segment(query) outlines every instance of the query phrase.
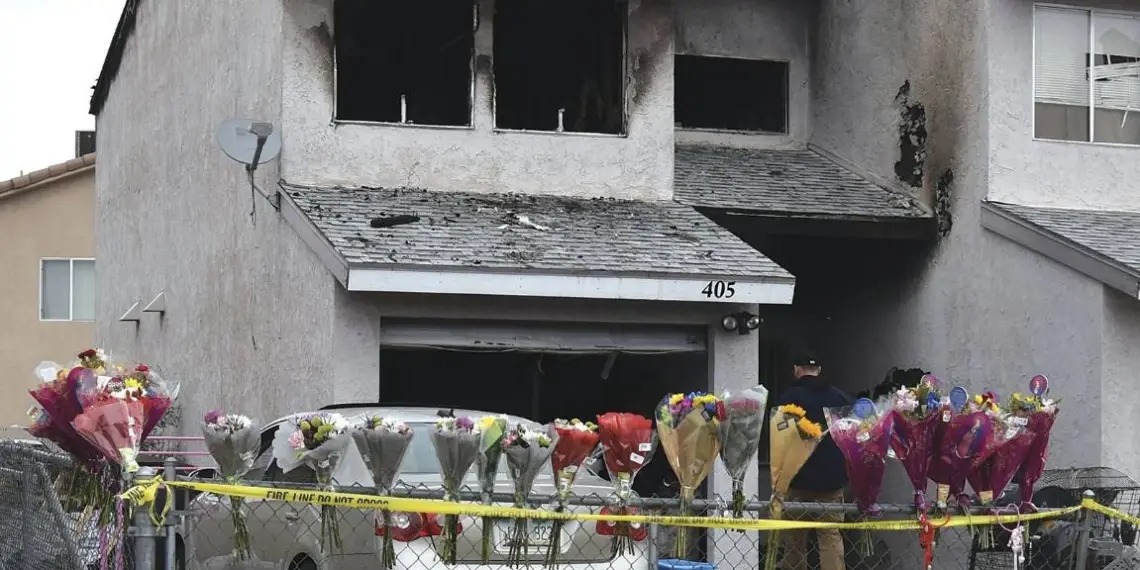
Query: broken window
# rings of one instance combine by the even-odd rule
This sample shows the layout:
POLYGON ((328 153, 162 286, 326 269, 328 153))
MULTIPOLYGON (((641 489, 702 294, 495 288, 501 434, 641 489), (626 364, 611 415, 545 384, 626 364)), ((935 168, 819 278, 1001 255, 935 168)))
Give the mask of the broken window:
POLYGON ((627 6, 625 2, 612 0, 496 0, 494 20, 495 125, 501 129, 584 132, 620 134, 624 128, 625 37, 627 6))
POLYGON ((675 55, 675 120, 678 127, 686 128, 787 133, 788 66, 787 62, 687 55, 675 55))
POLYGON ((476 19, 473 0, 417 0, 413 2, 381 2, 370 0, 336 0, 334 11, 337 119, 373 122, 463 126, 471 125, 473 37, 476 19))

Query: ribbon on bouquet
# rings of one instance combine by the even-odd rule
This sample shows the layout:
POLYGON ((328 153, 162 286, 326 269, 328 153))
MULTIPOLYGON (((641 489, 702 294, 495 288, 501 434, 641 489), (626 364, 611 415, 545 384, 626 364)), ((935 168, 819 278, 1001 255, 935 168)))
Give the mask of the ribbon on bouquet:
MULTIPOLYGON (((628 515, 555 511, 437 500, 296 489, 278 488, 191 481, 164 481, 160 478, 139 481, 120 496, 137 506, 152 505, 152 520, 158 521, 169 508, 171 501, 166 501, 163 514, 154 513, 154 506, 158 490, 164 487, 185 489, 214 495, 356 509, 398 511, 481 517, 587 521, 602 521, 747 531, 810 529, 836 529, 882 531, 922 530, 922 523, 914 518, 895 520, 867 520, 845 523, 802 520, 740 519, 728 517, 694 516, 628 515)), ((939 528, 983 525, 1008 524, 1063 517, 1087 508, 1118 518, 1136 519, 1087 499, 1079 506, 1029 514, 1011 515, 951 516, 939 524, 939 528)))

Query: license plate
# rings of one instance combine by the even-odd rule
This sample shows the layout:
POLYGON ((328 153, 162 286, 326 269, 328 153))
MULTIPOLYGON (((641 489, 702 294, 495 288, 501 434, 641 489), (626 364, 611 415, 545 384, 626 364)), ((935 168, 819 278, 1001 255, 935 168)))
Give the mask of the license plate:
MULTIPOLYGON (((551 543, 552 529, 552 523, 549 521, 529 520, 527 536, 525 538, 527 547, 546 547, 551 543)), ((514 529, 515 522, 511 520, 505 521, 497 521, 495 527, 497 543, 501 549, 509 549, 513 538, 511 534, 514 529)))

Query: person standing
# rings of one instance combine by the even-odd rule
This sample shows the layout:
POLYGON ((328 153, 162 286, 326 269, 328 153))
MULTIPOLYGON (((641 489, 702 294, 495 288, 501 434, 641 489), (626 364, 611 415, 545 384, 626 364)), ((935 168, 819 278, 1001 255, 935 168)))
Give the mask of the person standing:
MULTIPOLYGON (((813 453, 790 483, 786 501, 799 502, 841 503, 844 499, 844 488, 847 482, 844 457, 829 435, 825 435, 813 453)), ((821 376, 822 368, 819 360, 812 353, 804 353, 793 360, 794 382, 780 396, 778 405, 795 404, 804 409, 808 419, 826 427, 823 409, 850 406, 851 398, 821 376)), ((821 570, 845 570, 843 537, 838 529, 816 529, 819 548, 821 570)), ((786 530, 784 547, 785 556, 781 567, 790 570, 808 570, 806 555, 809 530, 786 530)), ((815 515, 814 520, 843 523, 843 513, 815 515)))

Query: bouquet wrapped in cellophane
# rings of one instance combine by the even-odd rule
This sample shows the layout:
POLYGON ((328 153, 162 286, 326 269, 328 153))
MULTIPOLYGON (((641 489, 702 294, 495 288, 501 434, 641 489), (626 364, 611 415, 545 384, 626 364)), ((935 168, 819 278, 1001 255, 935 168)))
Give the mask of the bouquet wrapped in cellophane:
POLYGON ((982 461, 992 451, 994 443, 994 428, 992 415, 986 410, 972 405, 964 388, 956 386, 951 391, 942 413, 942 426, 940 440, 930 467, 930 477, 937 485, 936 501, 938 508, 946 510, 952 498, 961 508, 968 508, 970 500, 963 494, 967 477, 976 462, 982 461))
MULTIPOLYGON (((550 459, 558 436, 556 431, 551 427, 529 428, 522 424, 515 424, 510 427, 501 444, 511 478, 514 485, 514 506, 518 508, 528 508, 527 502, 537 476, 550 459)), ((508 566, 513 568, 528 563, 528 551, 529 519, 518 518, 514 520, 511 532, 507 536, 508 548, 508 566)))
MULTIPOLYGON (((845 467, 857 507, 864 516, 880 514, 881 509, 876 502, 881 491, 887 456, 890 449, 895 416, 887 403, 877 404, 866 398, 860 398, 850 406, 842 408, 827 408, 823 410, 828 426, 828 433, 845 458, 845 467)), ((863 532, 859 545, 864 556, 871 556, 873 549, 869 533, 863 532)))
POLYGON ((1024 420, 1026 429, 1035 435, 1016 477, 1018 482, 1022 508, 1031 510, 1035 509, 1032 502, 1034 486, 1043 473, 1048 456, 1048 448, 1051 432, 1059 410, 1058 406, 1059 402, 1048 398, 1049 384, 1048 379, 1043 375, 1037 375, 1030 380, 1030 394, 1026 395, 1016 393, 1010 403, 1010 412, 1017 418, 1024 420))
MULTIPOLYGON (((248 474, 260 450, 260 433, 256 422, 243 415, 227 414, 214 410, 205 414, 201 428, 206 446, 215 462, 222 477, 228 484, 236 484, 248 474)), ((234 532, 233 543, 235 559, 246 560, 251 558, 250 545, 250 535, 244 511, 244 500, 240 497, 230 497, 232 522, 234 532)))
POLYGON ((927 373, 915 387, 902 387, 891 396, 894 419, 891 448, 903 467, 914 490, 914 504, 920 516, 927 511, 926 491, 929 471, 941 427, 942 398, 937 388, 937 378, 927 373))
POLYGON ((746 499, 744 489, 745 476, 748 468, 757 458, 758 449, 764 426, 768 391, 762 384, 738 393, 725 392, 722 396, 723 419, 720 423, 720 457, 732 480, 732 512, 734 517, 740 518, 743 514, 746 499))
MULTIPOLYGON (((350 439, 349 432, 352 426, 342 415, 334 413, 319 413, 305 416, 296 416, 277 430, 274 441, 274 457, 282 472, 288 473, 303 465, 313 470, 319 487, 325 491, 335 491, 333 475, 343 456, 350 439)), ((335 506, 323 505, 321 509, 321 552, 342 549, 339 521, 335 506)))
MULTIPOLYGON (((390 495, 397 480, 402 463, 414 434, 412 429, 405 423, 396 419, 377 416, 367 416, 352 433, 352 438, 373 480, 376 493, 382 495, 390 495)), ((379 512, 381 520, 377 528, 381 543, 380 556, 381 567, 387 570, 394 567, 396 562, 392 532, 392 519, 390 510, 383 509, 379 512)))
MULTIPOLYGON (((476 457, 478 479, 481 491, 481 501, 487 505, 492 504, 492 499, 499 472, 499 467, 503 451, 502 442, 507 433, 508 423, 505 415, 497 416, 484 416, 477 421, 477 428, 480 433, 480 452, 476 457)), ((482 560, 485 565, 489 562, 493 545, 493 518, 485 516, 481 520, 482 542, 482 560)))
MULTIPOLYGON (((687 516, 695 491, 703 482, 713 467, 720 448, 720 421, 725 410, 717 397, 707 393, 693 392, 688 394, 679 393, 667 395, 657 407, 657 429, 660 446, 664 449, 666 457, 680 484, 680 516, 687 516)), ((675 555, 679 560, 686 557, 688 545, 687 527, 677 527, 676 532, 675 555)))
MULTIPOLYGON (((457 417, 446 415, 436 421, 435 429, 430 436, 441 470, 441 476, 444 493, 444 500, 458 502, 461 489, 470 470, 480 452, 481 435, 471 417, 457 417)), ((458 515, 445 515, 442 533, 442 543, 439 550, 442 563, 452 565, 456 563, 457 554, 456 550, 458 536, 460 529, 458 515)))
MULTIPOLYGON (((566 508, 574 481, 582 465, 599 444, 598 426, 590 422, 582 422, 577 419, 570 420, 556 419, 553 424, 557 437, 551 457, 551 463, 556 485, 556 512, 564 512, 566 508)), ((562 531, 565 521, 557 519, 552 522, 551 541, 547 550, 546 565, 551 568, 557 567, 562 544, 562 531)))
MULTIPOLYGON (((975 396, 974 406, 986 406, 992 415, 995 429, 992 452, 986 457, 978 457, 966 478, 977 496, 979 503, 984 506, 990 506, 996 498, 1000 498, 1006 487, 1012 480, 1023 461, 1035 437, 1033 433, 1025 429, 1025 423, 999 406, 996 395, 988 394, 975 396)), ((982 547, 987 549, 993 547, 993 528, 989 526, 974 528, 979 534, 982 547)))
MULTIPOLYGON (((601 508, 601 514, 633 515, 638 511, 627 504, 633 495, 632 483, 637 474, 651 459, 656 446, 652 421, 638 414, 609 412, 598 416, 599 438, 602 446, 604 462, 611 481, 615 488, 614 505, 601 508)), ((603 536, 614 536, 614 547, 616 556, 632 555, 635 551, 633 543, 637 540, 644 540, 648 533, 644 526, 637 523, 598 521, 595 532, 603 536)))
MULTIPOLYGON (((824 435, 823 429, 819 424, 808 419, 804 409, 794 404, 785 404, 774 409, 769 421, 770 447, 770 470, 772 490, 770 509, 771 518, 778 519, 782 517, 783 501, 793 479, 814 452, 824 435)), ((769 532, 765 570, 775 570, 780 543, 779 531, 774 530, 769 532)))

